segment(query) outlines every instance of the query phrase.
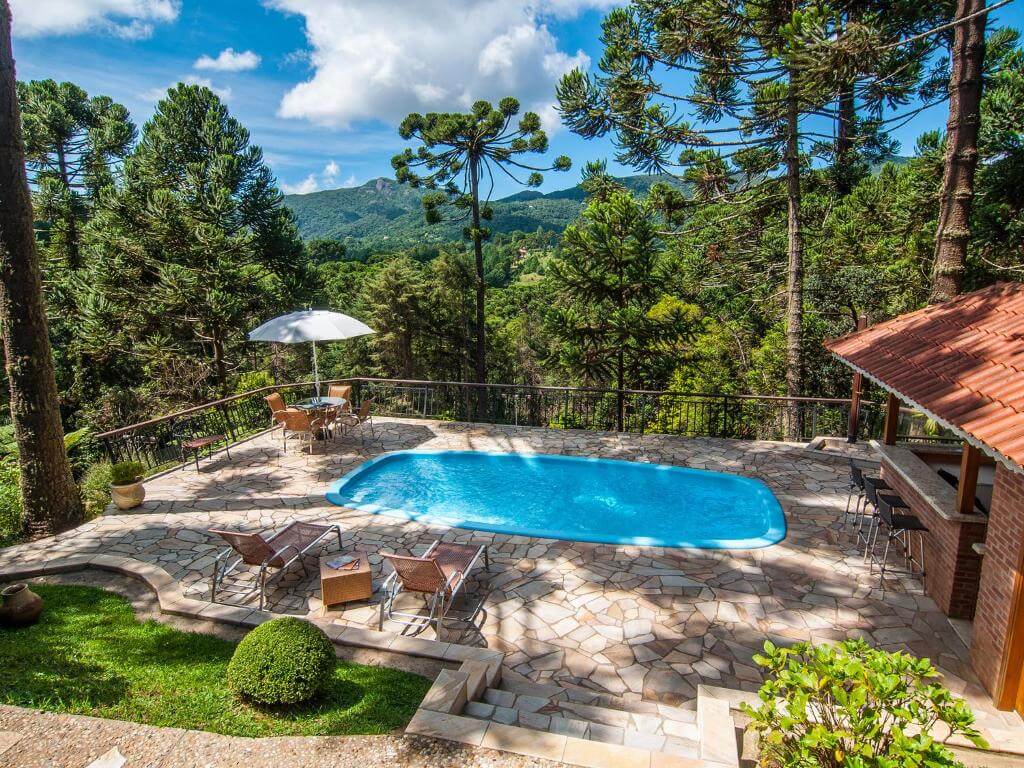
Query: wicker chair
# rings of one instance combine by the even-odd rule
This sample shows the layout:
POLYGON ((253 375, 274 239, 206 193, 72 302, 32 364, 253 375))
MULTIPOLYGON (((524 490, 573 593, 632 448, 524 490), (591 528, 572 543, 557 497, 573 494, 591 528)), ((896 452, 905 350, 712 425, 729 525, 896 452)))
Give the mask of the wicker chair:
POLYGON ((394 610, 394 602, 402 592, 413 592, 422 594, 427 600, 429 612, 425 621, 429 626, 432 622, 439 637, 448 611, 482 556, 485 569, 489 571, 489 555, 486 545, 467 545, 444 543, 439 540, 432 543, 422 557, 403 556, 394 554, 382 553, 394 569, 383 584, 379 618, 379 628, 383 628, 385 620, 391 620, 406 626, 420 627, 425 623, 422 614, 406 613, 394 610))
POLYGON ((302 558, 309 550, 322 542, 333 533, 337 536, 339 549, 341 545, 340 527, 336 525, 323 525, 294 521, 267 540, 261 534, 217 529, 210 529, 209 533, 220 536, 231 545, 219 554, 215 561, 211 589, 211 601, 215 603, 218 584, 222 584, 224 578, 242 563, 259 568, 259 610, 264 609, 266 586, 271 580, 278 577, 297 561, 305 568, 302 558), (232 562, 228 562, 233 553, 240 556, 232 562))

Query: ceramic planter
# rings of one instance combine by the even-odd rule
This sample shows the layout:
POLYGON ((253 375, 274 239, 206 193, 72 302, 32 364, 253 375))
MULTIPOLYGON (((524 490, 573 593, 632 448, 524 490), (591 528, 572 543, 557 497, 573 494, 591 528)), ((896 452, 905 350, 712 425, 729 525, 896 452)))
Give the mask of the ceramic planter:
POLYGON ((24 627, 36 622, 43 611, 43 601, 39 596, 30 590, 26 584, 15 584, 4 588, 0 594, 0 625, 10 628, 24 627))
POLYGON ((122 510, 132 509, 141 505, 145 498, 145 489, 141 481, 136 482, 124 485, 111 485, 112 499, 118 508, 122 510))

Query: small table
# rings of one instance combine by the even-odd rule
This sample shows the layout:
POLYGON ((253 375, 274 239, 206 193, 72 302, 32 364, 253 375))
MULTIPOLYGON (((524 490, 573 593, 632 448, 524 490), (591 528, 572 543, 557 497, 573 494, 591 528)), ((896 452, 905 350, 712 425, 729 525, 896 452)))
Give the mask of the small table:
POLYGON ((312 410, 331 409, 336 408, 340 409, 344 407, 348 401, 344 398, 338 397, 320 397, 318 398, 312 398, 295 403, 293 407, 305 410, 312 410))
POLYGON ((354 554, 336 553, 320 556, 320 573, 322 602, 325 607, 348 602, 369 599, 373 594, 372 573, 365 553, 359 552, 354 554), (327 563, 347 556, 356 557, 356 560, 339 569, 331 568, 327 563))

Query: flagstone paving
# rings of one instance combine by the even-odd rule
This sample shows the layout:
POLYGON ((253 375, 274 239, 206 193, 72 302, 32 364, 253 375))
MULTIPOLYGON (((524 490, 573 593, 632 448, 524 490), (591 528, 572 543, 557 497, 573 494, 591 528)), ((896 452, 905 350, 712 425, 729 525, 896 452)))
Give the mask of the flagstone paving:
MULTIPOLYGON (((314 456, 299 452, 295 445, 282 454, 280 435, 264 435, 232 448, 232 460, 218 457, 195 469, 176 470, 147 482, 147 502, 132 513, 109 514, 55 538, 0 551, 0 562, 91 552, 122 554, 162 566, 190 596, 207 597, 213 560, 223 544, 205 531, 212 526, 272 530, 293 519, 341 523, 345 549, 367 552, 378 587, 383 577, 381 551, 421 553, 434 538, 490 543, 493 567, 475 590, 481 601, 474 630, 448 638, 504 650, 508 669, 535 682, 580 686, 630 700, 655 700, 671 704, 691 703, 701 682, 754 691, 762 678, 752 658, 767 638, 782 643, 803 640, 825 642, 861 636, 874 645, 930 657, 943 673, 947 685, 970 702, 992 741, 1024 745, 1024 725, 1016 714, 995 711, 969 668, 967 649, 916 579, 888 579, 884 593, 839 525, 846 499, 847 470, 841 461, 806 452, 799 444, 605 433, 381 418, 375 439, 362 444, 357 436, 316 444, 314 456), (353 511, 328 504, 323 496, 329 483, 380 452, 411 448, 500 450, 594 456, 681 465, 758 477, 771 487, 785 510, 789 532, 781 543, 760 550, 722 551, 590 544, 450 529, 353 511)), ((325 615, 344 623, 376 627, 377 599, 323 612, 315 558, 310 558, 308 575, 297 569, 278 581, 270 595, 269 609, 280 612, 325 615)), ((252 573, 231 579, 217 599, 234 604, 255 604, 252 573)), ((686 498, 679 498, 680 514, 688 514, 686 498)))

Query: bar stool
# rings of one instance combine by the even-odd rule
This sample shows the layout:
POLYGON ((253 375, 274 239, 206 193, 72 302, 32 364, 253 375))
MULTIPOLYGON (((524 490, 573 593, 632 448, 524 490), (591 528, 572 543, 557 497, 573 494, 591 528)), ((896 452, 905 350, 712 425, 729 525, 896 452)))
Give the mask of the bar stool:
POLYGON ((863 542, 864 550, 863 561, 867 562, 869 558, 869 552, 872 547, 877 536, 878 518, 878 491, 891 490, 887 482, 880 477, 866 475, 862 475, 864 486, 865 500, 860 523, 857 530, 858 540, 858 546, 863 542), (869 525, 865 532, 863 522, 864 518, 869 518, 869 525), (871 514, 867 515, 867 506, 870 502, 873 510, 871 514))
POLYGON ((844 531, 849 522, 857 521, 859 528, 864 516, 861 510, 861 506, 865 501, 864 472, 869 467, 858 464, 855 459, 849 458, 850 476, 848 486, 848 497, 841 527, 844 531))
POLYGON ((915 575, 914 566, 918 566, 920 577, 925 576, 925 558, 923 536, 929 530, 918 517, 909 513, 909 506, 896 494, 881 492, 877 494, 878 512, 878 523, 875 531, 877 539, 877 527, 884 527, 886 531, 886 543, 880 562, 876 558, 876 549, 873 541, 871 549, 871 573, 876 562, 880 564, 880 576, 884 587, 884 575, 887 568, 887 560, 891 542, 896 541, 902 548, 908 574, 915 575), (918 556, 914 557, 911 537, 912 533, 917 533, 918 549, 918 556))

